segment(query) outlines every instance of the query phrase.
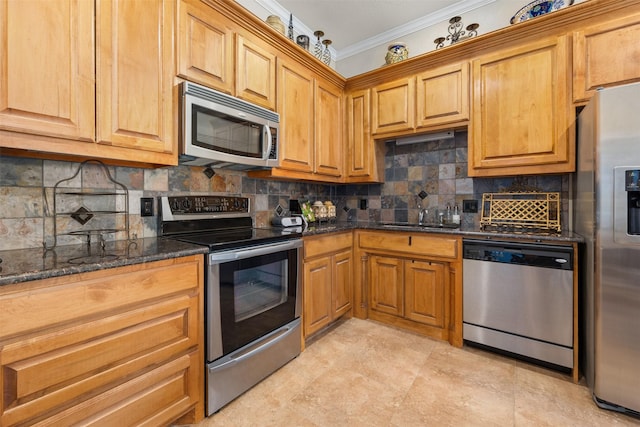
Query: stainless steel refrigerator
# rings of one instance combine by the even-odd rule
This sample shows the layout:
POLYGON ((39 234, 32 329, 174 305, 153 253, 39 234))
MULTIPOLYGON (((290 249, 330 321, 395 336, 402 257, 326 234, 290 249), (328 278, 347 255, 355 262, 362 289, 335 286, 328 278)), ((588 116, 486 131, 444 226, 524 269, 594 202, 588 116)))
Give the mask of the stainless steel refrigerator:
POLYGON ((578 151, 574 211, 574 231, 583 236, 586 242, 581 259, 582 329, 583 366, 586 379, 597 404, 603 407, 624 411, 640 412, 640 83, 599 90, 578 117, 578 151))

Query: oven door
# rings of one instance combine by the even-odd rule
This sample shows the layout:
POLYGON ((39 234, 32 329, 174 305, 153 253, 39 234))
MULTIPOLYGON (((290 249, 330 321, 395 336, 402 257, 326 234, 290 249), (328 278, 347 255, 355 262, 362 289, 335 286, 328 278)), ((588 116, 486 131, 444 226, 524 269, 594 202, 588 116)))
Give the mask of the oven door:
POLYGON ((266 244, 211 253, 208 258, 208 271, 206 295, 207 303, 207 361, 211 362, 244 346, 300 317, 301 309, 301 257, 302 239, 295 239, 282 242, 266 244))

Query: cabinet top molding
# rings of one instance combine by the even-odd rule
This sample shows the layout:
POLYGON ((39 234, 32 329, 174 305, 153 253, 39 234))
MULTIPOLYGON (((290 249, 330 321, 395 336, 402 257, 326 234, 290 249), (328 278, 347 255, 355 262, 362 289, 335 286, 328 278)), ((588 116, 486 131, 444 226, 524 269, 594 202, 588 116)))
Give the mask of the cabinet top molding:
POLYGON ((437 50, 432 51, 380 69, 376 69, 347 79, 346 90, 350 91, 369 87, 421 72, 429 68, 439 66, 443 64, 472 59, 480 54, 533 40, 567 34, 605 20, 610 20, 640 13, 640 0, 590 0, 573 6, 495 31, 437 50))

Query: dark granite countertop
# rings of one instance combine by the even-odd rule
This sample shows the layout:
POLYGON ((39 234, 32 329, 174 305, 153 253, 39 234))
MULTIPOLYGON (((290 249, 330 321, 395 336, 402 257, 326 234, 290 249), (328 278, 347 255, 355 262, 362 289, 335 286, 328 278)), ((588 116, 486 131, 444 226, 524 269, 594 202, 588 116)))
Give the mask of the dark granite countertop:
MULTIPOLYGON (((142 263, 197 254, 206 254, 209 248, 162 238, 146 238, 137 240, 128 244, 124 241, 108 242, 104 252, 96 245, 79 245, 59 246, 53 250, 35 249, 27 249, 0 251, 0 286, 29 281, 142 263)), ((363 229, 457 235, 465 238, 488 239, 494 240, 523 239, 538 243, 561 243, 584 242, 583 238, 575 233, 567 232, 559 234, 524 234, 501 232, 492 232, 467 228, 434 228, 405 225, 391 226, 373 222, 339 222, 337 223, 312 224, 303 232, 303 236, 309 236, 358 229, 363 229)))
POLYGON ((575 233, 569 232, 563 232, 559 234, 528 234, 509 232, 503 232, 485 231, 478 228, 460 227, 462 228, 448 228, 413 226, 408 224, 394 225, 385 225, 385 223, 367 222, 337 222, 311 225, 304 231, 303 236, 308 236, 357 229, 366 229, 390 231, 418 232, 422 233, 445 234, 460 236, 464 238, 470 238, 488 240, 513 239, 527 240, 537 243, 546 243, 550 244, 559 243, 571 243, 575 242, 579 243, 584 241, 583 237, 575 233))
POLYGON ((104 251, 97 245, 76 245, 60 246, 48 251, 38 248, 0 251, 0 286, 4 285, 98 270, 174 258, 196 254, 203 254, 208 252, 208 248, 200 246, 162 238, 144 238, 129 243, 125 241, 107 242, 104 251))

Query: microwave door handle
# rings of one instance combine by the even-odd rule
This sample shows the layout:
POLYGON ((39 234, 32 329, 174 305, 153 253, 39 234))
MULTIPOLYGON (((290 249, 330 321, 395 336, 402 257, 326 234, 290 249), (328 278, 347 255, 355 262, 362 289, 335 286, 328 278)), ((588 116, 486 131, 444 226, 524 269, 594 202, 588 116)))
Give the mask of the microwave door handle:
POLYGON ((264 125, 263 128, 263 133, 264 137, 267 141, 266 148, 265 152, 263 154, 263 158, 264 160, 268 160, 272 149, 272 145, 273 141, 271 135, 270 126, 268 125, 264 125))

